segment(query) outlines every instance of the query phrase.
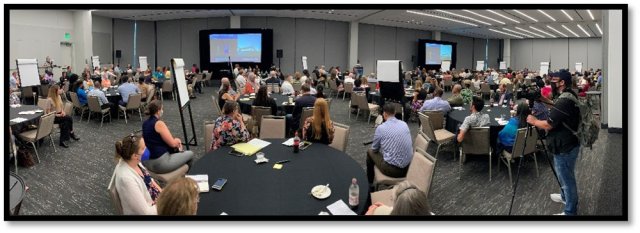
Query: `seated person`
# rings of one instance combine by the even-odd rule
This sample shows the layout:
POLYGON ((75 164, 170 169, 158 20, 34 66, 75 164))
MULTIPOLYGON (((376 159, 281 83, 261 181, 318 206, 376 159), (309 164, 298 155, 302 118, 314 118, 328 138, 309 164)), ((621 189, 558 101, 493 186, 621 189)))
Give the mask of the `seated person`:
POLYGON ((146 151, 145 142, 143 138, 137 135, 132 134, 115 143, 116 151, 116 157, 119 161, 115 169, 112 179, 115 179, 115 185, 122 207, 124 215, 157 215, 156 201, 162 190, 162 189, 150 175, 146 169, 141 163, 141 159, 146 151))
POLYGON ((47 99, 49 104, 48 109, 44 109, 45 113, 55 112, 54 124, 59 124, 60 131, 59 144, 62 147, 68 148, 67 142, 71 138, 77 141, 80 138, 75 135, 73 128, 73 118, 65 114, 64 108, 64 104, 62 101, 61 95, 63 94, 63 90, 58 87, 58 85, 54 85, 49 88, 49 90, 47 99))
POLYGON ((98 97, 98 100, 101 107, 101 109, 106 109, 111 108, 112 104, 110 103, 106 97, 105 93, 103 92, 98 88, 90 88, 88 95, 90 96, 94 96, 98 97))
POLYGON ((83 81, 77 81, 75 85, 76 87, 76 93, 78 97, 80 104, 84 106, 85 105, 87 105, 87 93, 85 90, 83 81))
POLYGON ((291 83, 292 81, 292 76, 290 75, 288 76, 287 76, 285 80, 283 83, 282 83, 280 92, 281 90, 282 95, 294 95, 295 91, 291 83))
POLYGON ((414 184, 407 180, 401 182, 395 187, 394 198, 395 201, 393 207, 386 206, 383 203, 377 202, 370 206, 365 215, 393 215, 416 216, 432 215, 426 194, 419 189, 414 184))
POLYGON ((458 84, 456 84, 452 89, 452 96, 447 100, 449 103, 449 105, 453 107, 458 106, 462 106, 464 102, 461 94, 462 88, 462 86, 458 84))
POLYGON ((228 146, 243 142, 247 142, 250 138, 250 134, 246 127, 239 109, 238 103, 234 101, 227 101, 223 106, 221 115, 215 120, 213 133, 211 150, 215 150, 223 146, 228 146))
POLYGON ((172 172, 187 163, 191 169, 195 153, 191 151, 183 151, 181 140, 178 138, 174 138, 164 121, 160 120, 163 114, 163 109, 162 102, 155 100, 150 102, 147 108, 149 118, 142 124, 142 133, 149 150, 149 160, 146 160, 142 163, 152 171, 161 174, 172 172))
MULTIPOLYGON (((325 97, 323 90, 324 92, 324 86, 322 85, 320 85, 315 88, 316 91, 315 96, 317 98, 322 98, 326 99, 326 95, 325 97)), ((310 94, 314 95, 313 94, 313 88, 310 92, 310 94)))
POLYGON ((305 84, 301 88, 302 96, 298 97, 295 101, 294 109, 292 114, 287 114, 287 123, 289 130, 299 130, 300 119, 302 112, 305 107, 313 107, 316 101, 316 97, 311 95, 309 86, 305 84))
POLYGON ((240 97, 242 95, 236 94, 232 94, 229 92, 231 88, 228 83, 223 83, 223 85, 220 90, 218 94, 218 102, 217 104, 219 105, 220 109, 222 109, 226 101, 237 101, 240 97))
POLYGON ((135 94, 140 93, 140 90, 132 83, 131 82, 131 78, 124 78, 122 79, 127 81, 123 83, 117 88, 122 98, 119 102, 119 105, 124 106, 126 106, 128 102, 129 97, 131 94, 135 94))
POLYGON ((427 97, 427 93, 422 87, 422 81, 418 80, 415 83, 415 87, 413 95, 413 98, 411 102, 411 108, 413 112, 415 112, 421 108, 423 104, 427 97))
POLYGON ((245 84, 245 86, 243 94, 251 94, 256 93, 257 90, 260 86, 258 82, 256 82, 256 76, 254 73, 250 72, 248 74, 248 80, 245 84))
POLYGON ((198 184, 193 179, 185 177, 181 177, 174 180, 163 189, 162 194, 157 201, 157 209, 158 215, 167 216, 178 216, 195 215, 197 212, 197 208, 199 200, 199 191, 198 184))
POLYGON ((256 97, 252 104, 254 106, 270 107, 271 109, 271 115, 277 115, 277 104, 273 98, 269 97, 267 91, 267 87, 265 86, 261 86, 258 90, 256 97))
POLYGON ((269 79, 268 77, 265 81, 265 83, 270 84, 280 84, 280 80, 277 76, 277 72, 272 70, 269 75, 269 79))
POLYGON ((220 86, 219 90, 222 90, 222 86, 225 84, 227 84, 228 88, 228 93, 232 95, 236 95, 237 94, 235 90, 233 90, 233 87, 232 89, 229 79, 230 78, 224 77, 221 80, 221 88, 220 86))
POLYGON ((352 83, 354 83, 353 92, 361 92, 366 90, 362 87, 362 83, 361 79, 357 79, 352 83))
POLYGON ((459 128, 459 132, 457 136, 457 142, 459 143, 463 141, 466 132, 471 128, 478 127, 482 127, 489 126, 490 122, 490 118, 488 114, 484 114, 480 113, 484 106, 484 100, 477 96, 473 96, 472 101, 470 108, 471 114, 465 118, 463 122, 459 128))
POLYGON ((313 116, 307 118, 305 121, 302 132, 302 139, 306 141, 323 143, 328 145, 332 143, 335 129, 334 128, 333 123, 330 118, 328 103, 323 99, 317 99, 314 105, 313 116))
POLYGON ((507 105, 509 104, 513 97, 513 93, 512 93, 506 88, 506 84, 500 84, 498 89, 497 90, 497 94, 493 96, 493 101, 499 105, 507 105))
POLYGON ((498 134, 497 151, 499 155, 502 153, 502 150, 505 150, 510 153, 512 152, 512 148, 515 142, 516 137, 518 129, 526 127, 527 125, 526 119, 529 114, 531 114, 528 104, 525 102, 520 102, 516 107, 516 116, 512 117, 505 126, 498 134))
POLYGON ((140 90, 141 94, 141 101, 146 101, 147 96, 150 86, 150 85, 145 83, 144 80, 144 78, 140 77, 138 81, 138 83, 137 88, 140 90))
POLYGON ((110 88, 111 86, 111 82, 107 75, 103 75, 103 77, 101 81, 101 87, 106 88, 110 88))
POLYGON ((373 140, 372 147, 368 150, 366 162, 367 170, 367 176, 369 184, 372 184, 374 179, 374 166, 378 168, 381 172, 387 176, 396 178, 405 177, 410 163, 413 156, 413 145, 410 130, 405 122, 395 118, 395 104, 388 103, 383 106, 383 119, 386 121, 376 128, 373 140))
POLYGON ((443 94, 443 90, 439 88, 434 91, 433 96, 434 96, 431 100, 426 100, 422 106, 419 110, 420 112, 425 111, 440 111, 444 113, 445 115, 451 110, 451 106, 450 106, 448 101, 442 100, 441 98, 443 94))

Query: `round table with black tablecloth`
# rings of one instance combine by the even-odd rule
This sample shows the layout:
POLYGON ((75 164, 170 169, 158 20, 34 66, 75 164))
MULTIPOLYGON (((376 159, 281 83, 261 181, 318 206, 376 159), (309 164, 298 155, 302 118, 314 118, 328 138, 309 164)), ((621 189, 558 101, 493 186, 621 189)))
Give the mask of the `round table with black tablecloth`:
POLYGON ((348 191, 352 178, 357 178, 359 186, 359 204, 354 211, 359 214, 363 214, 368 207, 369 197, 367 180, 365 172, 358 163, 345 153, 323 144, 315 143, 294 155, 292 148, 282 145, 283 139, 269 139, 270 145, 261 150, 270 161, 259 165, 254 162, 256 155, 239 157, 229 154, 231 147, 224 147, 208 153, 194 165, 189 174, 208 174, 209 185, 213 185, 218 178, 227 178, 227 182, 221 191, 212 190, 207 193, 200 193, 198 215, 219 215, 224 212, 230 215, 317 215, 322 211, 329 212, 326 207, 331 204, 341 199, 348 204, 348 191), (330 184, 331 194, 327 199, 319 200, 310 195, 311 190, 314 186, 330 184), (291 161, 283 164, 282 170, 273 169, 274 163, 285 159, 291 161))
POLYGON ((10 126, 25 124, 33 121, 37 119, 44 114, 44 113, 43 109, 35 105, 21 105, 18 107, 10 107, 10 109, 9 114, 10 112, 9 120, 10 126), (11 120, 19 117, 27 119, 23 122, 17 123, 10 121, 11 120), (28 111, 37 111, 35 110, 43 111, 41 112, 37 112, 34 114, 19 114, 19 112, 28 111))
MULTIPOLYGON (((481 113, 489 115, 490 119, 490 140, 492 148, 495 150, 495 144, 496 146, 499 131, 503 129, 505 125, 501 125, 494 119, 504 116, 505 121, 510 118, 510 109, 507 107, 490 107, 486 104, 481 113)), ((466 117, 470 115, 469 105, 465 105, 463 110, 459 110, 453 109, 448 113, 446 123, 446 130, 455 133, 457 132, 459 127, 462 123, 466 117)))
POLYGON ((10 175, 9 183, 8 185, 10 193, 9 209, 11 215, 18 215, 21 207, 21 205, 26 193, 26 186, 22 178, 12 172, 10 175))
MULTIPOLYGON (((269 96, 275 100, 278 110, 285 113, 290 114, 293 112, 293 109, 295 105, 285 104, 283 103, 289 101, 289 96, 283 95, 276 93, 271 93, 269 96)), ((255 96, 246 95, 242 95, 238 100, 238 102, 240 106, 241 112, 247 114, 251 114, 251 107, 255 98, 252 98, 255 96)), ((295 102, 295 98, 294 96, 294 100, 295 102)))

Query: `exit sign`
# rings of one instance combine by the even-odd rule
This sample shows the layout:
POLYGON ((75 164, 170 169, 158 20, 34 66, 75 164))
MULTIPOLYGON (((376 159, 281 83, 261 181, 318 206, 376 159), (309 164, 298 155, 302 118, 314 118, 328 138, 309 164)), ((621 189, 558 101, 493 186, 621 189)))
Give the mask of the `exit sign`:
POLYGON ((65 32, 64 38, 67 42, 68 41, 71 39, 71 34, 67 32, 66 34, 65 32))

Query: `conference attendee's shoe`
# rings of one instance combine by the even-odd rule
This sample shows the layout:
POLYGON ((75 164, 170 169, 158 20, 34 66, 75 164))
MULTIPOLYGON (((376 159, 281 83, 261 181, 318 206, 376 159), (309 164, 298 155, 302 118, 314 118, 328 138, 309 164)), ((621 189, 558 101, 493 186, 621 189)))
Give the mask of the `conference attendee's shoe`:
POLYGON ((75 140, 76 141, 80 140, 80 138, 74 134, 71 134, 71 138, 75 140))
POLYGON ((61 142, 60 141, 59 146, 66 148, 70 148, 69 147, 66 142, 61 142))
POLYGON ((559 213, 553 215, 567 215, 563 212, 559 213))
POLYGON ((551 196, 550 197, 554 202, 566 204, 566 202, 562 200, 561 194, 557 193, 553 193, 549 195, 551 196))

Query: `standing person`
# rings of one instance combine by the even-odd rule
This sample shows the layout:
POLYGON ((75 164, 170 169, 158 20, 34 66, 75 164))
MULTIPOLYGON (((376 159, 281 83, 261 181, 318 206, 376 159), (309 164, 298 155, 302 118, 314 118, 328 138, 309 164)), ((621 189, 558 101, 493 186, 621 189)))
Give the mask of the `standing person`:
POLYGON ((580 148, 579 140, 571 131, 578 131, 578 126, 580 122, 580 112, 574 101, 578 99, 577 94, 570 89, 572 82, 569 71, 563 70, 552 75, 551 84, 553 97, 559 97, 554 102, 554 106, 550 112, 549 119, 545 120, 539 120, 534 116, 530 114, 527 118, 527 123, 547 131, 547 142, 548 148, 554 158, 554 167, 561 185, 561 192, 551 194, 550 197, 553 201, 565 204, 564 211, 555 215, 576 215, 578 204, 578 193, 575 175, 575 167, 580 148))
POLYGON ((65 148, 69 148, 66 142, 71 138, 77 141, 77 140, 81 139, 74 133, 73 126, 73 120, 71 116, 66 115, 64 108, 64 104, 60 96, 63 92, 58 85, 54 85, 50 87, 47 98, 49 103, 49 108, 44 110, 46 113, 55 112, 54 124, 59 124, 60 128, 60 138, 59 145, 65 148))

